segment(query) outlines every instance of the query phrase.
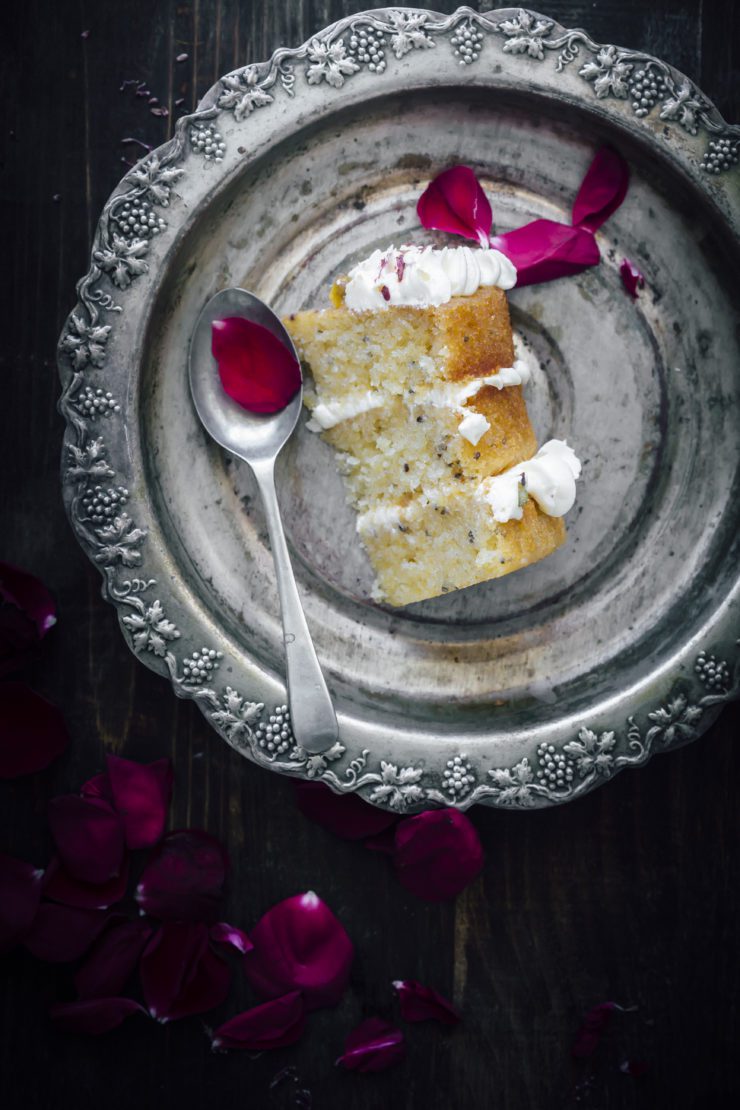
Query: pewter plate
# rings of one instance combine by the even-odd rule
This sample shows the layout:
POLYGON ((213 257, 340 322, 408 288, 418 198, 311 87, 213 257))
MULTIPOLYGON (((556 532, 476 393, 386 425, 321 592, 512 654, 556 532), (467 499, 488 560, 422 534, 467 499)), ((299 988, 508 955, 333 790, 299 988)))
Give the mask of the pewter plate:
POLYGON ((191 699, 235 750, 280 773, 311 778, 401 812, 435 805, 536 807, 572 800, 626 767, 696 737, 738 690, 738 332, 735 308, 740 267, 740 136, 685 76, 650 56, 593 42, 586 34, 521 9, 442 16, 426 10, 385 8, 346 18, 300 46, 226 75, 209 91, 194 114, 177 122, 175 138, 133 167, 104 207, 90 264, 60 341, 61 410, 67 422, 63 467, 64 498, 79 540, 99 569, 131 650, 191 699), (567 436, 585 463, 577 507, 568 517, 568 544, 553 557, 507 578, 396 611, 369 602, 370 576, 328 447, 301 427, 283 455, 278 487, 308 620, 336 703, 341 742, 318 756, 295 747, 284 712, 283 657, 277 595, 264 525, 248 469, 210 442, 197 420, 187 389, 187 340, 205 299, 226 285, 244 285, 284 312, 324 304, 331 279, 376 246, 421 237, 414 208, 423 186, 440 170, 460 161, 475 167, 493 200, 497 230, 507 230, 540 215, 568 221, 573 196, 596 148, 606 141, 621 149, 633 169, 628 199, 597 236, 604 260, 580 276, 511 293, 513 323, 540 365, 526 398, 540 439, 567 436), (626 256, 643 268, 648 286, 636 303, 621 288, 618 265, 626 256))

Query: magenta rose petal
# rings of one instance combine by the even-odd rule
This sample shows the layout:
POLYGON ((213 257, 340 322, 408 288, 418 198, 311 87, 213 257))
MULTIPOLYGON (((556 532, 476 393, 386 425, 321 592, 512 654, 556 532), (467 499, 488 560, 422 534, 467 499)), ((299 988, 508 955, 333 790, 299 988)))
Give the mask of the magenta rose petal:
POLYGON ((365 1020, 346 1037, 343 1055, 336 1060, 336 1065, 351 1070, 370 1072, 384 1070, 401 1061, 405 1057, 406 1049, 403 1032, 379 1018, 373 1017, 365 1020))
POLYGON ((119 875, 122 869, 125 849, 123 822, 110 804, 102 799, 72 795, 64 795, 51 800, 48 811, 49 824, 62 863, 71 876, 87 883, 102 884, 119 875))
POLYGON ((124 921, 109 928, 99 938, 75 976, 75 985, 80 999, 116 997, 124 987, 135 970, 142 952, 153 931, 151 926, 142 920, 124 921))
POLYGON ((571 1049, 571 1054, 574 1058, 581 1059, 592 1055, 599 1045, 610 1022, 614 1011, 620 1008, 613 1002, 605 1002, 594 1007, 587 1012, 573 1042, 571 1049))
POLYGON ((148 848, 157 843, 163 836, 173 781, 172 765, 168 759, 161 759, 149 765, 144 765, 110 754, 107 758, 107 766, 114 807, 123 820, 126 843, 130 849, 148 848))
POLYGON ((42 770, 67 749, 69 737, 64 720, 58 709, 24 683, 9 681, 0 684, 0 779, 10 779, 42 770))
POLYGON ((0 612, 0 664, 12 655, 10 648, 15 644, 22 654, 36 641, 41 640, 56 622, 56 606, 53 598, 46 586, 35 576, 13 565, 0 561, 0 600, 4 605, 0 612), (13 621, 13 613, 4 611, 13 609, 29 623, 28 629, 20 622, 13 621))
POLYGON ((230 1049, 242 1049, 258 1051, 281 1047, 295 1043, 305 1031, 305 1005, 300 991, 294 991, 240 1013, 215 1030, 212 1041, 213 1050, 230 1049))
POLYGON ((457 165, 439 174, 423 192, 417 204, 417 214, 423 227, 454 233, 479 242, 482 247, 488 247, 493 220, 491 206, 473 170, 463 165, 457 165))
POLYGON ((400 882, 416 896, 429 901, 440 901, 454 897, 477 876, 483 866, 484 856, 478 835, 474 827, 465 815, 454 809, 426 811, 403 820, 396 826, 394 863, 400 882))
POLYGON ((126 896, 129 872, 129 857, 124 856, 118 875, 101 884, 85 883, 71 876, 56 856, 47 867, 44 879, 44 897, 52 901, 75 907, 90 909, 105 909, 121 901, 126 896))
POLYGON ((212 942, 226 946, 242 954, 248 953, 253 947, 252 941, 244 931, 227 923, 222 923, 213 924, 210 929, 210 937, 212 942))
POLYGON ((58 1029, 67 1032, 97 1036, 111 1031, 120 1025, 128 1017, 135 1013, 145 1013, 144 1008, 136 1001, 124 998, 110 997, 56 1004, 49 1010, 49 1016, 58 1029))
POLYGON ((136 890, 136 899, 143 912, 164 920, 213 922, 217 917, 229 860, 222 845, 205 831, 195 829, 173 831, 165 837, 145 868, 136 890))
POLYGON ((583 180, 573 205, 572 214, 572 225, 595 232, 622 203, 629 185, 629 166, 619 153, 610 147, 602 147, 597 152, 583 180))
POLYGON ((515 230, 496 236, 492 240, 492 246, 504 253, 517 268, 517 287, 549 281, 565 276, 569 276, 597 264, 600 260, 600 253, 593 234, 584 228, 573 227, 546 219, 537 219, 515 230))
POLYGON ((209 948, 208 928, 203 923, 184 923, 164 922, 147 944, 139 964, 142 989, 151 1016, 161 1022, 165 1022, 204 1012, 221 1004, 227 996, 231 980, 231 971, 227 964, 209 948))
POLYGON ((81 797, 97 798, 105 800, 112 806, 114 806, 113 794, 109 777, 106 773, 100 773, 84 783, 80 789, 81 797))
POLYGON ((50 963, 65 963, 77 960, 86 952, 104 928, 108 917, 104 911, 81 909, 42 901, 38 909, 33 925, 22 941, 28 951, 37 958, 50 963))
POLYGON ((291 350, 265 327, 240 317, 230 317, 212 322, 212 353, 218 365, 219 376, 225 392, 240 405, 250 411, 267 413, 282 410, 302 386, 300 366, 291 350))
POLYGON ((311 891, 285 899, 268 910, 251 931, 252 950, 244 956, 243 965, 246 976, 256 991, 265 998, 274 998, 296 990, 302 991, 307 1010, 337 1005, 346 989, 354 953, 352 944, 344 928, 325 903, 311 891))
POLYGON ((404 1020, 412 1023, 430 1020, 435 1020, 448 1025, 454 1025, 460 1022, 460 1014, 451 1003, 436 991, 413 980, 394 981, 393 986, 399 999, 401 1014, 404 1020))
POLYGON ((0 953, 8 951, 25 936, 32 926, 40 901, 44 872, 25 861, 0 853, 0 953))
POLYGON ((633 299, 638 299, 639 291, 645 288, 645 280, 644 276, 637 266, 625 257, 620 266, 620 274, 623 285, 626 291, 633 299))
POLYGON ((294 783, 295 799, 298 809, 309 819, 323 826, 336 835, 346 839, 355 840, 377 835, 397 822, 397 816, 370 805, 354 794, 336 794, 321 783, 303 781, 294 783))

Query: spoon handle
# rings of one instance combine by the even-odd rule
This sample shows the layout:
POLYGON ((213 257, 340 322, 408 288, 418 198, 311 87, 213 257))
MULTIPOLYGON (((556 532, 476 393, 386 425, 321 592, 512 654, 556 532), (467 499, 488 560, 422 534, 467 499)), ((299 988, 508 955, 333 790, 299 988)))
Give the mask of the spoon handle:
POLYGON ((298 745, 310 753, 322 752, 337 741, 338 727, 334 709, 311 638, 298 592, 283 528, 274 480, 274 459, 252 466, 262 495, 275 568, 281 609, 287 669, 287 684, 293 734, 298 745))

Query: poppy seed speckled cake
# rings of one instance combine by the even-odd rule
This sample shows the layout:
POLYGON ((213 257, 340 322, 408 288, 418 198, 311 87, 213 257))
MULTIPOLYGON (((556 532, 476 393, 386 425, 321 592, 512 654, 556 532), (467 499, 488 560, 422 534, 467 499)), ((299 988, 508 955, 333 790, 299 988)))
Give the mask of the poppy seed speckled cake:
POLYGON ((532 374, 527 360, 516 355, 505 291, 516 284, 516 269, 502 253, 489 248, 404 246, 375 252, 331 288, 332 308, 294 313, 283 320, 314 383, 304 394, 311 416, 309 426, 333 446, 357 517, 357 529, 377 576, 375 598, 398 607, 502 576, 544 558, 565 541, 564 514, 572 507, 580 465, 572 449, 563 441, 551 440, 538 449, 522 390, 532 374))

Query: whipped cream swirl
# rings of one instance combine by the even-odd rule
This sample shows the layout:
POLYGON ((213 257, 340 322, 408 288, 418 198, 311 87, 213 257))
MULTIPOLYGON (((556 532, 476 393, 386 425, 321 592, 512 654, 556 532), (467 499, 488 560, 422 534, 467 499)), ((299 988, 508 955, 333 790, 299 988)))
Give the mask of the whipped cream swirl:
POLYGON ((554 439, 545 443, 534 457, 512 467, 498 475, 485 479, 479 486, 476 492, 478 498, 488 503, 497 522, 504 523, 512 519, 522 519, 523 505, 529 496, 533 497, 544 512, 551 516, 563 516, 573 507, 576 494, 576 480, 581 474, 581 464, 575 453, 565 441, 554 439))
POLYGON ((383 310, 393 305, 426 307, 444 304, 454 296, 470 296, 482 286, 510 289, 516 284, 517 270, 507 257, 495 249, 460 246, 437 249, 430 246, 403 245, 398 249, 392 246, 384 251, 378 250, 350 270, 345 288, 345 305, 354 312, 383 310))

